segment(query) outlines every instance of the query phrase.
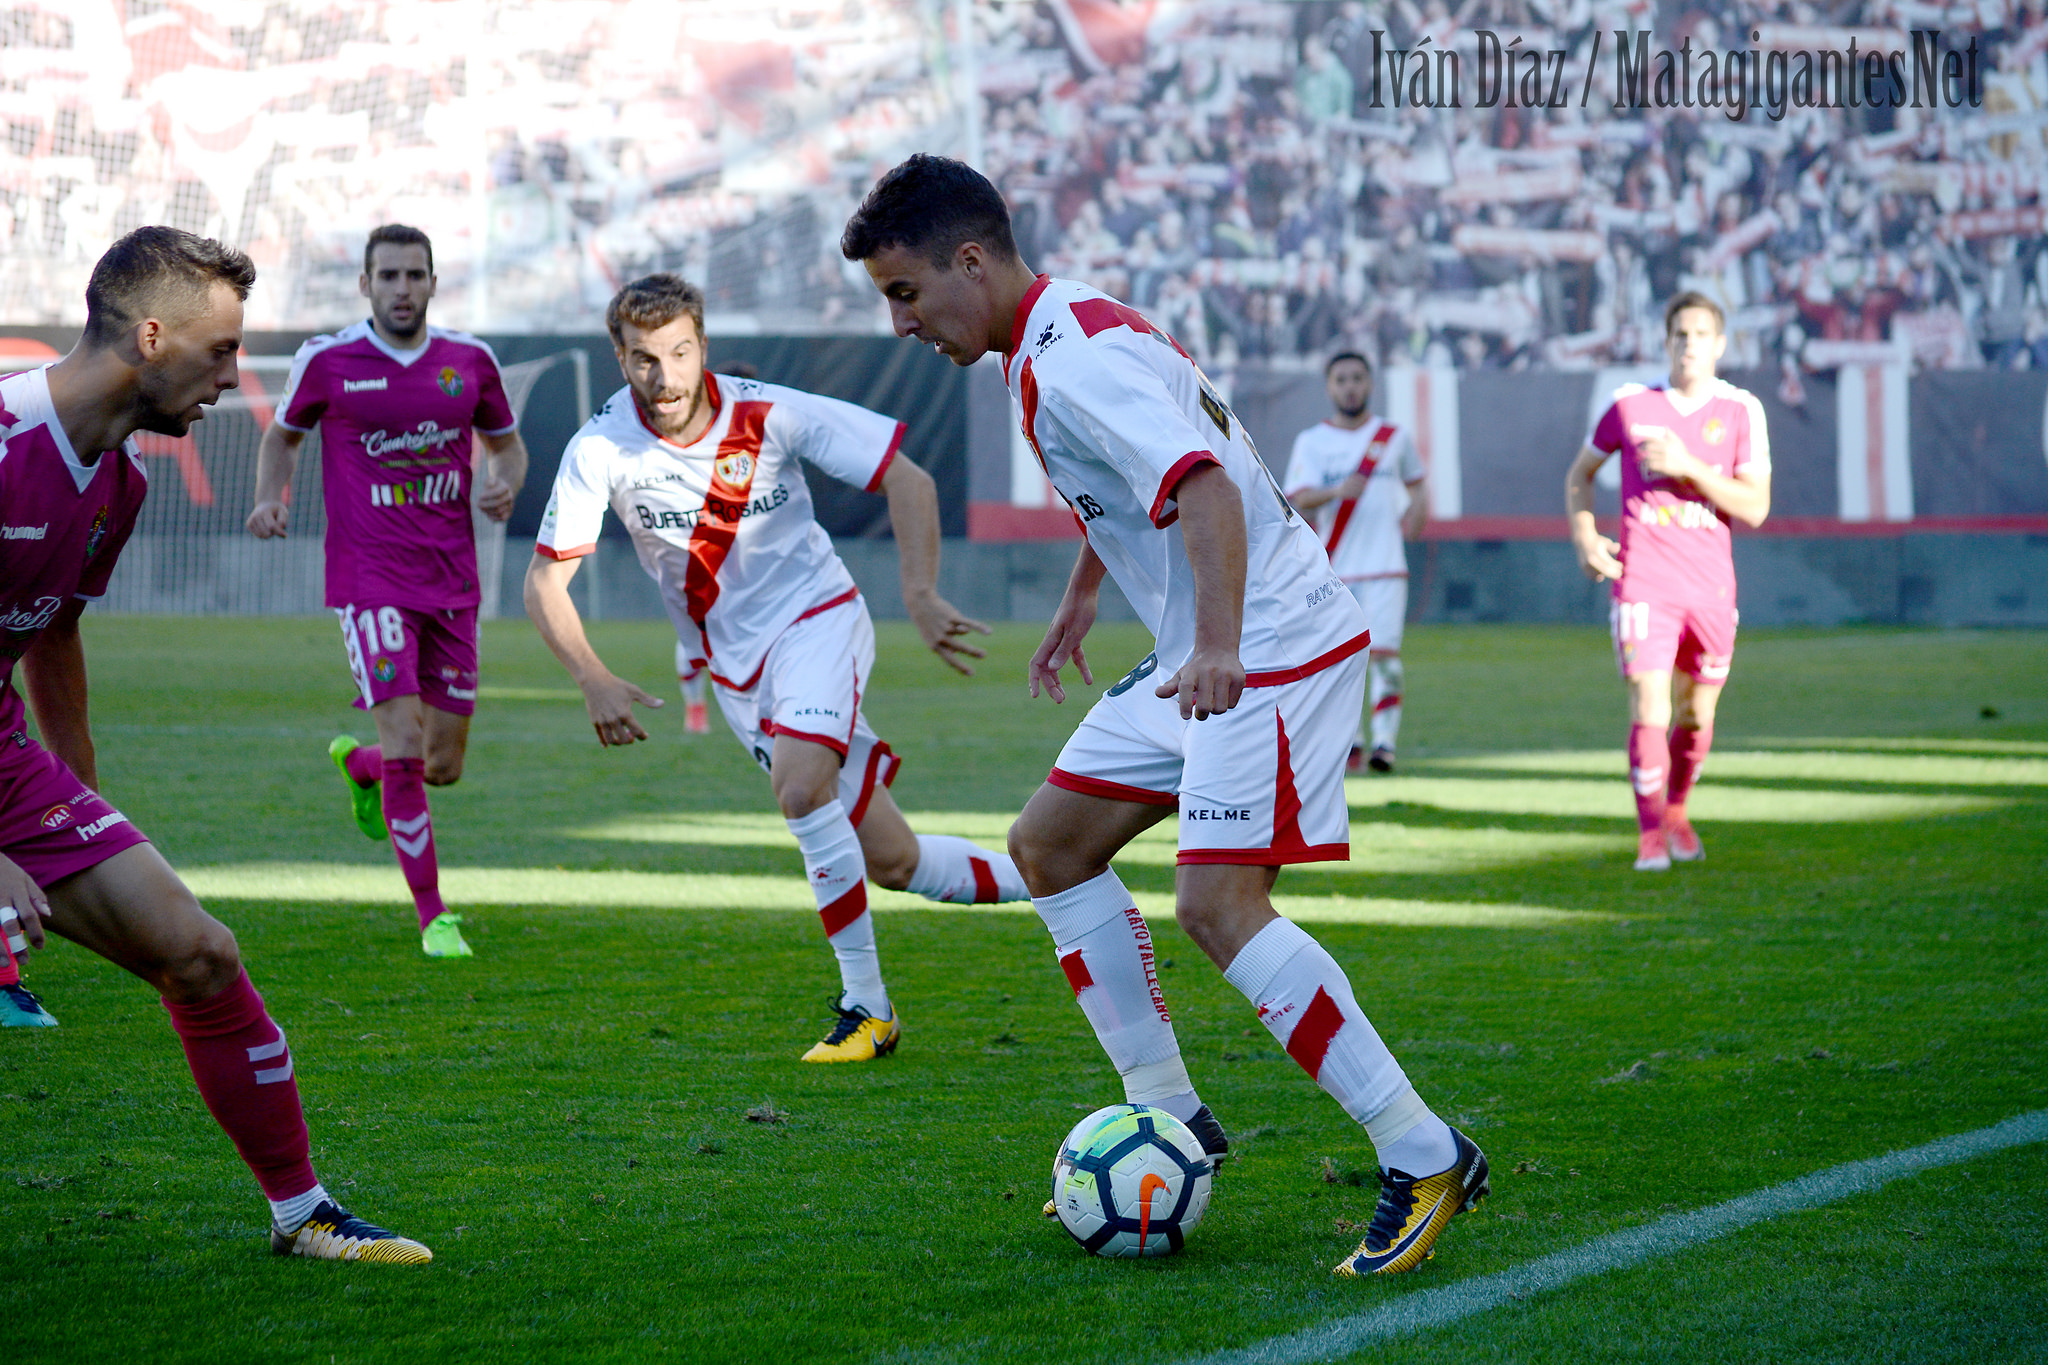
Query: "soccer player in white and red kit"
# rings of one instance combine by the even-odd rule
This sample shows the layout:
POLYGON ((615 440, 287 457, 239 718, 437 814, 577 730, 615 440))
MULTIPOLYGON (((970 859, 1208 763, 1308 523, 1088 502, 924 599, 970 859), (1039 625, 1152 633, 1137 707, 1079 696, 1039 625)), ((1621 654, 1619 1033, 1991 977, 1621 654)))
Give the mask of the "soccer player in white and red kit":
POLYGON ((1085 540, 1062 603, 1029 669, 1029 691, 1065 699, 1058 672, 1070 659, 1091 683, 1083 651, 1104 574, 1111 574, 1153 634, 1157 649, 1093 706, 1012 828, 1009 841, 1080 1006, 1122 1078, 1128 1102, 1159 1107, 1186 1122, 1212 1154, 1227 1148, 1220 1125, 1194 1091, 1155 972, 1151 936, 1109 860, 1142 831, 1178 811, 1177 922, 1243 994, 1286 1052, 1367 1131, 1383 1166, 1380 1205, 1364 1242, 1335 1269, 1342 1274, 1404 1272, 1425 1259, 1448 1218, 1486 1195, 1486 1158, 1423 1103, 1357 1003, 1344 969, 1312 937, 1274 911, 1269 893, 1282 864, 1349 859, 1344 759, 1364 691, 1367 623, 1312 532, 1284 499, 1236 418, 1179 346, 1137 312, 1083 284, 1034 275, 1018 256, 1003 199, 976 170, 946 158, 918 154, 883 176, 845 227, 841 252, 863 264, 889 304, 896 330, 967 366, 996 351, 1038 461, 1081 523, 1085 540))
POLYGON ((298 350, 276 418, 260 448, 255 507, 247 525, 259 539, 287 533, 289 509, 285 499, 302 439, 317 425, 322 433, 322 489, 327 516, 325 602, 336 611, 360 705, 376 723, 379 744, 361 747, 351 736, 336 737, 328 751, 348 782, 356 822, 366 837, 389 840, 416 905, 423 952, 442 959, 472 955, 455 915, 442 902, 427 787, 453 784, 461 777, 478 685, 478 573, 472 514, 473 429, 482 440, 486 468, 474 502, 487 515, 502 522, 511 512, 528 460, 492 351, 476 337, 427 325, 427 310, 435 288, 431 244, 417 228, 386 224, 369 235, 360 287, 372 307, 371 319, 308 341, 298 350))
POLYGON ((814 514, 800 459, 856 487, 885 494, 900 554, 905 605, 927 646, 958 671, 983 652, 960 637, 987 628, 961 615, 935 591, 939 549, 938 503, 930 476, 899 452, 905 424, 850 403, 706 370, 702 292, 675 274, 656 274, 630 283, 613 299, 606 318, 627 383, 574 438, 562 458, 526 582, 527 614, 581 687, 601 745, 647 739, 630 707, 662 703, 607 671, 589 645, 567 590, 578 563, 595 548, 607 508, 625 524, 643 567, 658 585, 688 662, 708 672, 731 731, 767 772, 778 804, 798 842, 820 916, 842 976, 835 1023, 804 1061, 867 1061, 893 1051, 902 1032, 881 973, 864 878, 950 904, 1023 900, 1029 895, 1011 859, 953 836, 914 835, 888 793, 900 763, 868 725, 860 707, 874 659, 874 630, 863 599, 814 514))
POLYGON ((167 227, 144 227, 117 241, 95 266, 87 287, 87 323, 77 348, 52 365, 0 379, 0 778, 0 936, 43 947, 46 927, 139 977, 159 992, 204 1101, 271 1202, 272 1251, 328 1259, 427 1263, 428 1248, 357 1219, 334 1203, 315 1176, 291 1050, 244 970, 233 933, 205 911, 147 838, 101 795, 88 716, 88 684, 80 623, 87 602, 103 594, 148 490, 133 432, 183 436, 225 389, 236 387, 244 301, 256 274, 247 256, 235 249, 167 227), (41 742, 29 733, 22 692, 33 709, 41 742))
POLYGON ((1375 772, 1390 772, 1394 766, 1403 694, 1401 651, 1407 605, 1408 572, 1403 538, 1419 538, 1428 516, 1425 471, 1412 438, 1404 427, 1369 412, 1374 378, 1369 361, 1353 351, 1335 355, 1326 363, 1326 389, 1336 415, 1297 434, 1283 481, 1289 500, 1314 523, 1335 571, 1358 602, 1371 630, 1368 672, 1371 753, 1368 761, 1363 748, 1367 735, 1363 723, 1355 734, 1346 771, 1357 772, 1367 761, 1375 772))
POLYGON ((1756 397, 1717 378, 1715 368, 1727 345, 1721 308, 1702 294, 1688 292, 1671 299, 1665 314, 1669 381, 1657 386, 1625 385, 1599 418, 1566 477, 1566 502, 1575 552, 1588 577, 1613 580, 1612 637, 1630 701, 1629 762, 1639 821, 1638 871, 1667 871, 1672 860, 1699 861, 1704 849, 1686 814, 1686 802, 1710 748, 1715 710, 1730 669, 1738 621, 1730 520, 1760 527, 1770 508, 1770 456, 1764 416, 1756 397), (1599 535, 1593 512, 1593 478, 1605 460, 1622 456, 1620 541, 1599 535))

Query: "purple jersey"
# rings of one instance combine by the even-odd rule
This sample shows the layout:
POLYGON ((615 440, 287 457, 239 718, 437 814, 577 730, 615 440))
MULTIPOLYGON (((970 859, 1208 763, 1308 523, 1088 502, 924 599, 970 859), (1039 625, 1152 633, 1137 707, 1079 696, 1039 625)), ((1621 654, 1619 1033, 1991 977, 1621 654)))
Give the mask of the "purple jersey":
POLYGON ((276 420, 290 431, 310 431, 317 422, 322 432, 323 491, 327 516, 325 601, 329 607, 390 605, 420 610, 451 610, 476 606, 480 599, 470 504, 473 428, 497 436, 517 427, 493 353, 481 340, 464 333, 429 328, 426 345, 409 353, 392 348, 367 320, 335 333, 312 338, 298 350, 276 420))
POLYGON ((55 414, 44 369, 35 369, 0 379, 0 739, 23 729, 25 708, 12 680, 12 668, 71 599, 93 599, 105 594, 115 561, 133 529, 147 490, 147 478, 132 440, 88 463, 80 461, 55 414))

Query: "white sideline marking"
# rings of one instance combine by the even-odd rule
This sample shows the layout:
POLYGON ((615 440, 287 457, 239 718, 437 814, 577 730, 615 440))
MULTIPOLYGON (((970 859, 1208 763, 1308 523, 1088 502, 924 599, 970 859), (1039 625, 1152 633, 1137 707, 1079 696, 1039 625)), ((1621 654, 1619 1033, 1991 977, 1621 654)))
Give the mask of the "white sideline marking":
POLYGON ((1190 1361, 1187 1365, 1278 1365, 1340 1358, 1376 1341, 1430 1329, 1597 1274, 1667 1255, 1775 1217, 1812 1209, 1877 1189, 1902 1178, 2012 1148, 2048 1140, 2048 1110, 2034 1110, 1989 1127, 1937 1140, 1922 1146, 1824 1170, 1705 1209, 1670 1216, 1647 1225, 1617 1232, 1517 1268, 1417 1293, 1365 1313, 1190 1361))

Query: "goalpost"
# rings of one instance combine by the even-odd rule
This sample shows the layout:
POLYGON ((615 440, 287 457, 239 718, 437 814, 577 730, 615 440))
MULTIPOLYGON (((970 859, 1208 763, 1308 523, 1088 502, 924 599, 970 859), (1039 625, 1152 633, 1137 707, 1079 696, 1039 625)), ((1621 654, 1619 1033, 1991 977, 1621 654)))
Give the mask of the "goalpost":
MULTIPOLYGON (((241 388, 226 394, 184 438, 138 432, 137 440, 150 474, 150 492, 98 611, 162 615, 310 615, 323 613, 323 543, 326 521, 321 493, 320 441, 317 429, 304 440, 288 498, 292 511, 288 538, 258 542, 243 527, 251 505, 260 440, 272 421, 289 372, 291 357, 241 357, 241 388)), ((591 416, 588 353, 572 348, 500 368, 514 416, 522 420, 539 379, 558 366, 571 366, 578 426, 591 416)), ((482 620, 500 615, 506 526, 474 511, 482 620)))

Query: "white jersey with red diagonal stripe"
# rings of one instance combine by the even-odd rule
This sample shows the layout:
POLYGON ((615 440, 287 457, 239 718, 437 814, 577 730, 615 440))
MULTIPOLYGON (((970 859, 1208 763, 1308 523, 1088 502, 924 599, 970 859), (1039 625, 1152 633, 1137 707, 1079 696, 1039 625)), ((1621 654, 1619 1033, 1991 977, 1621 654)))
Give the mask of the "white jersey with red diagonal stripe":
POLYGON ((564 454, 537 539, 536 552, 560 561, 593 551, 607 506, 624 522, 643 567, 656 582, 680 637, 727 686, 750 686, 770 646, 789 625, 813 611, 851 598, 858 590, 815 517, 800 458, 855 487, 876 491, 903 438, 904 424, 853 404, 759 381, 706 374, 705 382, 717 415, 702 436, 686 447, 663 439, 645 422, 629 387, 620 389, 572 439, 564 454))
POLYGON ((1337 573, 1347 584, 1375 578, 1406 576, 1407 567, 1400 522, 1410 503, 1409 486, 1423 479, 1423 467, 1410 433, 1399 425, 1374 415, 1356 429, 1342 428, 1325 421, 1301 432, 1295 440, 1283 485, 1290 497, 1303 490, 1334 488, 1355 472, 1367 474, 1365 491, 1359 498, 1328 501, 1309 513, 1337 573))
POLYGON ((1172 492, 1200 463, 1218 464, 1237 487, 1243 504, 1247 555, 1244 612, 1239 653, 1250 686, 1265 686, 1305 676, 1365 647, 1367 631, 1362 613, 1334 574, 1318 538, 1280 493, 1242 426, 1182 348, 1135 310, 1081 283, 1041 276, 1019 306, 1004 363, 1006 381, 1021 406, 1025 433, 1051 482, 1075 512, 1087 540, 1156 639, 1159 677, 1172 677, 1194 650, 1195 590, 1172 492))

